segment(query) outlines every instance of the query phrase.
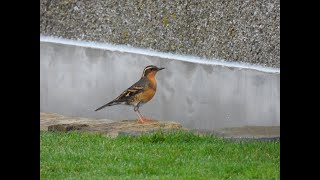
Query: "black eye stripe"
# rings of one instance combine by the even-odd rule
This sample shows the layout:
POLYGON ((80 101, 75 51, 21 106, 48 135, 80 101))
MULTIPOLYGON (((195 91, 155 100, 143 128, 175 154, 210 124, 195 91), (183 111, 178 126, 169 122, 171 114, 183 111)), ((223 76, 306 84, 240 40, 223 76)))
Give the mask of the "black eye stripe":
POLYGON ((142 76, 145 76, 149 73, 153 71, 157 70, 157 67, 153 66, 147 66, 144 70, 142 74, 142 76))

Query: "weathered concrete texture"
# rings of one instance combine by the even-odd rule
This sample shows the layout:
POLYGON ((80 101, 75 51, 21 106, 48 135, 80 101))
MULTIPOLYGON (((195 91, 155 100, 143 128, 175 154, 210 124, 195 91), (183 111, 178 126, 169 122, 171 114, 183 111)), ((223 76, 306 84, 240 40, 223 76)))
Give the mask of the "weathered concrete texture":
POLYGON ((89 122, 93 125, 98 126, 102 124, 111 123, 116 122, 116 121, 108 119, 95 119, 96 120, 92 121, 94 119, 80 117, 70 117, 55 113, 47 113, 41 112, 40 115, 40 130, 42 130, 47 131, 49 126, 55 125, 58 124, 74 124, 79 125, 87 123, 85 122, 89 122))
POLYGON ((195 55, 203 57, 223 59, 233 61, 239 61, 275 67, 280 67, 280 0, 262 0, 258 1, 254 0, 242 1, 233 0, 227 1, 217 0, 219 1, 203 0, 199 1, 193 0, 182 1, 178 0, 162 1, 153 1, 149 0, 139 1, 123 1, 111 0, 107 1, 97 0, 88 1, 82 0, 40 0, 40 34, 45 35, 62 37, 72 39, 77 39, 112 43, 117 44, 128 44, 137 47, 150 48, 161 51, 195 55))
POLYGON ((144 133, 148 133, 155 132, 160 130, 164 131, 173 130, 171 131, 178 130, 185 130, 180 123, 165 121, 154 120, 146 122, 145 124, 141 124, 138 120, 124 120, 115 122, 111 120, 105 119, 92 119, 76 117, 69 117, 53 113, 48 113, 40 112, 40 130, 49 131, 60 131, 64 132, 71 131, 82 131, 103 133, 112 137, 118 136, 119 134, 136 135, 144 133))
POLYGON ((280 126, 280 74, 263 72, 250 69, 233 68, 225 66, 200 64, 126 52, 113 51, 45 42, 40 42, 40 110, 44 112, 52 112, 70 116, 94 118, 105 118, 117 120, 132 119, 137 117, 132 107, 122 106, 111 106, 97 112, 93 111, 116 97, 140 78, 143 68, 151 64, 167 68, 156 75, 158 87, 157 92, 152 100, 140 108, 141 112, 147 117, 178 122, 187 128, 208 129, 248 126, 280 126))
POLYGON ((174 122, 154 120, 153 122, 149 122, 145 124, 141 124, 136 120, 124 120, 117 122, 111 120, 105 119, 92 119, 76 117, 69 117, 53 113, 48 113, 40 112, 40 130, 47 131, 55 131, 66 132, 70 131, 89 132, 102 133, 112 137, 115 137, 119 135, 139 135, 149 133, 153 133, 159 131, 165 132, 186 131, 192 132, 196 134, 202 135, 206 134, 213 135, 229 140, 280 140, 280 126, 272 127, 249 126, 234 128, 225 128, 213 130, 199 130, 189 129, 183 128, 181 124, 174 122))

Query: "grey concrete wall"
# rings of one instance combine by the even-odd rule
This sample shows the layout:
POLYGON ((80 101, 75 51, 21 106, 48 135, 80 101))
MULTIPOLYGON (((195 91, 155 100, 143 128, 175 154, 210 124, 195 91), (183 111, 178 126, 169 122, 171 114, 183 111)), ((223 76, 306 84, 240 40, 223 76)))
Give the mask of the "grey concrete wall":
POLYGON ((182 54, 194 55, 209 58, 214 58, 223 59, 229 61, 238 61, 275 67, 280 67, 280 0, 214 0, 216 1, 208 0, 169 0, 156 1, 146 0, 135 1, 121 0, 110 0, 106 1, 98 0, 40 0, 40 35, 61 37, 72 39, 105 42, 117 44, 129 44, 136 47, 150 48, 164 52, 172 52, 182 54))
POLYGON ((280 73, 263 72, 251 69, 244 69, 215 65, 210 65, 179 61, 172 59, 131 53, 52 43, 48 42, 40 42, 40 110, 44 112, 52 112, 70 116, 77 116, 97 118, 105 118, 118 120, 123 119, 132 119, 136 117, 132 107, 120 106, 113 106, 97 112, 93 111, 98 107, 112 100, 128 87, 139 79, 145 66, 152 64, 167 68, 157 74, 158 90, 154 98, 140 109, 145 116, 157 119, 174 121, 182 123, 186 127, 190 128, 211 129, 224 127, 253 126, 280 126, 280 73))

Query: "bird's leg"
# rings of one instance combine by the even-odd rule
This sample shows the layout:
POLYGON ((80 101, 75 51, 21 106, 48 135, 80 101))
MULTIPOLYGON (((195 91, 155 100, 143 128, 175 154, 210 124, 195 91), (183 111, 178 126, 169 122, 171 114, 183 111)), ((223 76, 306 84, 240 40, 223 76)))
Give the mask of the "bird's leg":
POLYGON ((138 108, 137 111, 143 119, 145 121, 150 121, 152 119, 145 118, 140 112, 138 108))
POLYGON ((137 106, 136 107, 135 105, 134 110, 137 114, 141 123, 145 123, 144 119, 145 119, 140 113, 138 109, 140 108, 137 106))
POLYGON ((142 119, 144 119, 136 110, 136 112, 139 117, 139 119, 141 123, 145 123, 146 122, 142 119))

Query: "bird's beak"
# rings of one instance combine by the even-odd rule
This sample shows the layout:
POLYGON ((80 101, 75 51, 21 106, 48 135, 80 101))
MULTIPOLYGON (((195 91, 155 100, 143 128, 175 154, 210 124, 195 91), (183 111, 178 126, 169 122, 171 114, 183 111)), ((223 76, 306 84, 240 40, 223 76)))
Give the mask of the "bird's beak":
POLYGON ((158 71, 165 69, 166 68, 158 68, 158 71))

